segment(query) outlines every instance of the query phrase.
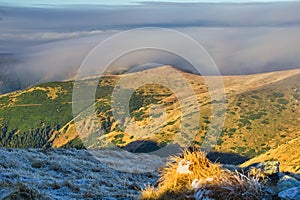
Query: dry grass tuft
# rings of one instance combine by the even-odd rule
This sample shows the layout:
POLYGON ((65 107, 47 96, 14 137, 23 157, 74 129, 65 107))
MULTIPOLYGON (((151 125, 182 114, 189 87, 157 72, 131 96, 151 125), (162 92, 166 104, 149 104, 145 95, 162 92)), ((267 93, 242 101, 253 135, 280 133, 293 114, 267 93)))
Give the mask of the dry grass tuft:
POLYGON ((264 195, 262 187, 257 178, 248 177, 237 172, 232 172, 226 169, 224 169, 218 164, 213 163, 207 159, 205 154, 200 151, 196 151, 192 152, 187 150, 183 152, 183 156, 174 156, 164 169, 161 172, 161 177, 158 182, 158 187, 149 186, 144 190, 143 190, 140 199, 145 200, 156 199, 160 200, 165 199, 173 199, 177 200, 182 199, 216 199, 220 200, 227 199, 243 199, 248 200, 257 199, 261 199, 264 195))
POLYGON ((12 192, 7 195, 7 196, 2 199, 5 200, 28 200, 41 199, 41 200, 45 199, 45 200, 49 198, 47 198, 42 196, 37 190, 30 188, 25 185, 21 183, 17 183, 13 188, 12 192))

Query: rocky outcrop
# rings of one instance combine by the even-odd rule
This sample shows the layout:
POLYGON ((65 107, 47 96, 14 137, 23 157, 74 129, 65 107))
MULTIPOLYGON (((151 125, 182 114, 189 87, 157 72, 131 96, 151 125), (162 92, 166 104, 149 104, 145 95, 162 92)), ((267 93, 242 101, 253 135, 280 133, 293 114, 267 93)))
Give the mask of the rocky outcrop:
POLYGON ((274 195, 269 199, 273 199, 292 200, 300 200, 300 178, 299 174, 295 174, 288 172, 280 172, 280 163, 277 161, 268 161, 266 162, 260 163, 256 163, 244 168, 245 169, 241 169, 250 176, 253 176, 261 179, 261 181, 265 184, 267 189, 273 192, 274 195))

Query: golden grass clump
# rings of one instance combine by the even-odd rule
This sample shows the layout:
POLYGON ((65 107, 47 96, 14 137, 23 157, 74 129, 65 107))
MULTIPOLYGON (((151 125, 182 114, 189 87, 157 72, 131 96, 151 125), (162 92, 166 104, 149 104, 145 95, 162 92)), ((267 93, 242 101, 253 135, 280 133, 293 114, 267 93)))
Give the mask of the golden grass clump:
POLYGON ((213 163, 207 159, 205 153, 198 151, 191 151, 185 150, 182 156, 173 156, 161 172, 161 178, 159 179, 157 187, 149 186, 144 190, 142 192, 140 199, 144 200, 157 199, 157 200, 172 199, 176 200, 183 199, 194 199, 198 200, 203 199, 216 199, 220 200, 231 199, 247 199, 245 200, 260 199, 263 197, 263 190, 261 185, 256 178, 251 178, 239 173, 224 169, 219 164, 213 163))

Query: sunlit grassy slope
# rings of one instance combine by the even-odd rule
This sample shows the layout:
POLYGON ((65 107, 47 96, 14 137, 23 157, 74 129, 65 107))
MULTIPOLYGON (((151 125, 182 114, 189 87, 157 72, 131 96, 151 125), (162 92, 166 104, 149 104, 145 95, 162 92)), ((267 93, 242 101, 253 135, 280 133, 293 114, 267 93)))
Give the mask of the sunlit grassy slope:
MULTIPOLYGON (((270 151, 273 159, 287 156, 281 161, 289 164, 290 160, 284 151, 279 151, 273 155, 272 151, 298 137, 300 114, 299 106, 300 94, 300 70, 285 71, 242 76, 222 76, 227 97, 226 103, 227 107, 224 127, 214 149, 215 151, 236 153, 252 158, 270 151)), ((42 84, 28 89, 7 94, 0 96, 0 146, 7 147, 83 147, 75 128, 72 111, 72 96, 74 81, 56 82, 42 84)), ((137 140, 145 139, 155 142, 159 146, 163 146, 177 140, 174 136, 179 130, 181 116, 181 106, 193 113, 197 108, 193 105, 180 105, 176 95, 167 87, 156 84, 149 84, 139 87, 133 94, 129 102, 130 115, 138 126, 145 127, 152 123, 156 129, 156 134, 151 134, 146 138, 141 136, 137 133, 125 132, 120 128, 111 111, 111 95, 115 86, 122 77, 127 76, 128 80, 134 82, 135 75, 147 77, 148 70, 131 74, 108 76, 102 77, 98 84, 95 103, 97 116, 97 120, 100 125, 105 137, 91 136, 82 136, 85 140, 85 146, 97 147, 89 141, 98 140, 102 142, 107 140, 118 146, 125 146, 137 140), (150 108, 156 105, 160 105, 162 109, 158 112, 150 108)), ((200 145, 209 129, 219 130, 219 127, 214 127, 211 123, 211 104, 216 102, 212 102, 203 77, 183 72, 179 72, 190 82, 196 94, 201 113, 199 127, 191 127, 192 130, 197 130, 196 137, 192 140, 192 145, 200 145)), ((158 75, 164 77, 168 75, 171 84, 180 87, 180 81, 171 79, 173 71, 170 66, 153 69, 158 75)), ((83 123, 93 127, 93 120, 87 117, 83 123)), ((83 81, 86 87, 98 79, 91 79, 83 81)), ((180 126, 192 126, 187 123, 180 126)), ((298 149, 297 144, 292 147, 298 149)), ((209 79, 214 77, 205 77, 209 79)))
MULTIPOLYGON (((275 159, 279 161, 280 161, 281 165, 281 171, 287 171, 300 173, 300 160, 299 151, 300 137, 297 137, 297 138, 290 141, 285 144, 279 146, 279 147, 272 149, 269 151, 265 153, 251 159, 241 165, 243 167, 249 166, 251 164, 262 162, 269 160, 273 160, 275 159)), ((299 131, 297 135, 300 135, 299 131)))

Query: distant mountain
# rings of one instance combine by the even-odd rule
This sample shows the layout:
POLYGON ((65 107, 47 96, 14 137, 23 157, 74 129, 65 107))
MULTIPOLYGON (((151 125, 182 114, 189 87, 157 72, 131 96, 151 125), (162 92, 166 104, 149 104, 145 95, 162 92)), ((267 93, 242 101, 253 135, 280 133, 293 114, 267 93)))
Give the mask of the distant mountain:
MULTIPOLYGON (((175 135, 180 129, 181 112, 178 97, 169 88, 154 83, 139 87, 131 96, 129 102, 130 115, 139 126, 146 127, 145 130, 154 131, 148 125, 152 123, 157 128, 156 133, 148 136, 123 131, 119 121, 115 120, 111 107, 111 96, 118 83, 122 78, 126 77, 129 83, 134 83, 136 77, 145 77, 145 82, 149 73, 155 73, 159 76, 164 77, 168 76, 171 84, 180 87, 181 82, 175 78, 175 73, 180 73, 191 85, 196 95, 200 108, 200 127, 190 127, 198 131, 192 142, 193 146, 200 146, 209 128, 218 131, 219 127, 211 126, 211 100, 205 81, 214 77, 205 77, 176 70, 169 66, 163 66, 158 68, 121 75, 107 75, 100 78, 95 96, 95 102, 97 121, 103 132, 79 137, 75 128, 72 110, 72 96, 74 81, 45 83, 34 87, 0 96, 0 147, 71 147, 84 148, 103 147, 110 142, 125 149, 145 149, 133 147, 135 143, 147 148, 146 142, 150 141, 151 147, 159 148, 171 143, 176 139, 175 135), (153 105, 161 105, 161 110, 153 110, 153 105), (84 140, 84 146, 80 140, 84 140)), ((300 113, 299 105, 300 95, 300 69, 242 76, 222 76, 227 97, 226 102, 227 107, 226 112, 225 124, 216 145, 213 150, 218 152, 238 154, 245 157, 252 158, 261 155, 257 158, 276 159, 281 159, 281 166, 287 166, 289 162, 296 166, 288 167, 289 170, 299 171, 299 160, 291 161, 291 157, 286 155, 291 151, 278 151, 286 147, 294 141, 299 139, 300 113), (268 154, 268 157, 261 157, 268 154)), ((78 123, 93 129, 97 126, 89 116, 85 116, 86 120, 78 123)), ((82 80, 83 85, 87 87, 99 79, 82 80)), ((184 109, 191 113, 197 109, 192 105, 184 105, 184 109)), ((293 152, 297 153, 299 146, 293 145, 293 152)), ((191 125, 187 123, 182 125, 187 127, 191 125)), ((77 118, 81 117, 82 113, 78 113, 77 118)), ((190 96, 184 97, 188 100, 190 96)), ((182 94, 186 93, 183 89, 182 94)))

